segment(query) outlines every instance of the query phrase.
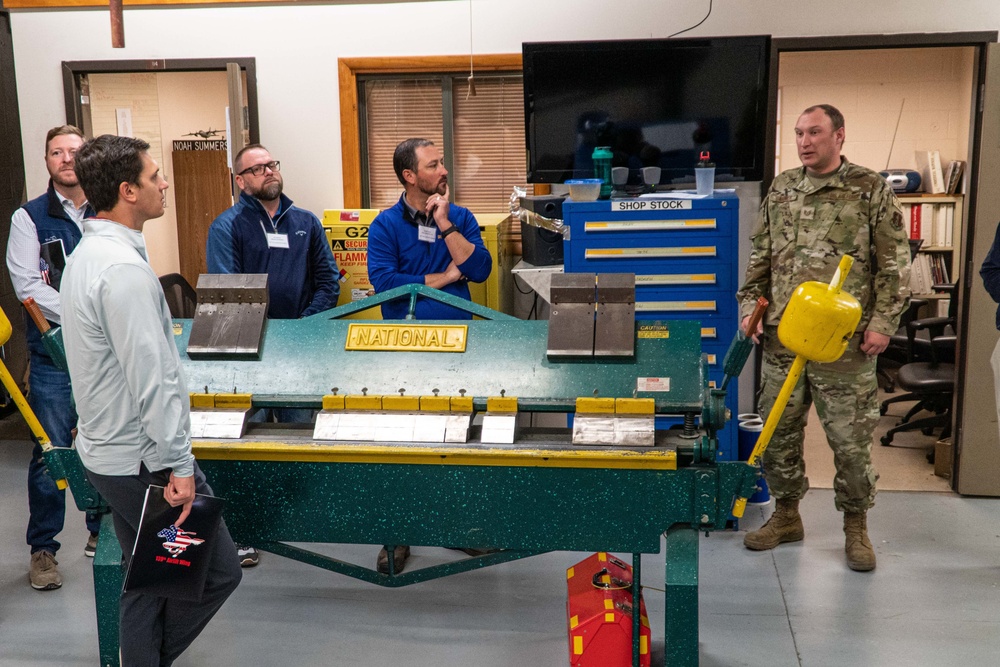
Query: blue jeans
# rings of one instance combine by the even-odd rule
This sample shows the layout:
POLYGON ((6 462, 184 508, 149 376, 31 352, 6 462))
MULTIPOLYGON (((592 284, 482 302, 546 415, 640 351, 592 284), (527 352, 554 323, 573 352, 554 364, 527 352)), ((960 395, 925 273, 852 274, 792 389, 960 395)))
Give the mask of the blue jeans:
MULTIPOLYGON (((71 388, 68 374, 56 367, 48 356, 31 353, 28 402, 54 447, 71 447, 71 430, 76 426, 77 414, 71 400, 71 388)), ((55 538, 63 528, 65 513, 65 491, 58 489, 45 464, 41 448, 36 442, 28 469, 29 520, 26 535, 26 540, 33 553, 43 549, 55 554, 61 545, 55 538)), ((101 524, 96 514, 86 513, 86 527, 93 533, 97 533, 101 524)))

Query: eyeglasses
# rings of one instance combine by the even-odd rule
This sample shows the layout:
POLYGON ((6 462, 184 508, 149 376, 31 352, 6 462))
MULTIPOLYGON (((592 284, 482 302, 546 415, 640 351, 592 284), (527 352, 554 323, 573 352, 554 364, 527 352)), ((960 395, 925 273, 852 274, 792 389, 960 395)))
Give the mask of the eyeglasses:
POLYGON ((276 172, 280 171, 280 161, 273 161, 271 162, 254 165, 243 170, 236 175, 243 175, 249 172, 256 176, 260 176, 264 174, 266 169, 270 169, 272 172, 276 172))

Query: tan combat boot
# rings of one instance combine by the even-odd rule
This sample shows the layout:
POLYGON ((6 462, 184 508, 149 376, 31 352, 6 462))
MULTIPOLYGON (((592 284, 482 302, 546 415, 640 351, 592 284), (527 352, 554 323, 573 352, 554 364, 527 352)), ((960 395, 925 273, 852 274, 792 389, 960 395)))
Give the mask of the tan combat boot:
POLYGON ((876 555, 867 534, 866 512, 846 512, 844 516, 845 548, 849 568, 856 571, 870 571, 876 568, 876 555))
POLYGON ((802 541, 804 537, 804 529, 798 509, 799 500, 777 499, 775 511, 763 527, 756 531, 748 532, 743 539, 745 547, 752 550, 769 550, 784 542, 802 541))

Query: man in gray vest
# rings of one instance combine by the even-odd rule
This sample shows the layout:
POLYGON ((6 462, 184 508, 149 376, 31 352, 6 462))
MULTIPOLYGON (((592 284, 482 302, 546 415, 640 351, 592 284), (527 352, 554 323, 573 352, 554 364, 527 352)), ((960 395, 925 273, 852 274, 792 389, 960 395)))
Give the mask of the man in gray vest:
MULTIPOLYGON (((57 326, 62 322, 59 298, 60 276, 66 260, 81 238, 83 219, 93 215, 74 171, 76 151, 85 142, 82 132, 74 126, 64 125, 50 129, 46 137, 45 160, 50 179, 47 191, 13 213, 7 251, 7 263, 15 293, 20 302, 33 297, 51 326, 57 326)), ((55 538, 63 530, 65 510, 65 491, 57 488, 45 465, 40 446, 36 444, 29 464, 28 477, 29 516, 26 538, 31 550, 29 582, 35 590, 52 590, 61 587, 62 581, 55 556, 61 544, 55 538)), ((69 376, 55 365, 42 344, 39 330, 30 318, 25 318, 27 342, 30 355, 28 402, 55 447, 70 447, 77 416, 72 404, 69 376)), ((85 556, 94 557, 100 522, 96 516, 87 514, 86 522, 90 535, 84 550, 85 556)))

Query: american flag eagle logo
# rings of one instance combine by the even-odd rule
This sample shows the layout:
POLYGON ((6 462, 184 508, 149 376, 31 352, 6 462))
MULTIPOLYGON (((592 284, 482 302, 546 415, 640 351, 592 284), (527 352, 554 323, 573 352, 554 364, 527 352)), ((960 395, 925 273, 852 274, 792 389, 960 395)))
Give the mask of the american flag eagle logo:
POLYGON ((166 539, 162 546, 173 556, 177 556, 185 552, 189 547, 196 546, 203 544, 205 540, 197 537, 195 532, 187 532, 172 525, 167 528, 163 529, 157 533, 157 536, 166 539))

